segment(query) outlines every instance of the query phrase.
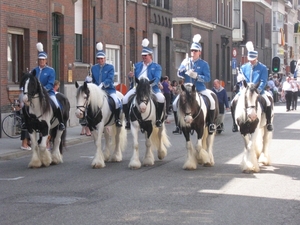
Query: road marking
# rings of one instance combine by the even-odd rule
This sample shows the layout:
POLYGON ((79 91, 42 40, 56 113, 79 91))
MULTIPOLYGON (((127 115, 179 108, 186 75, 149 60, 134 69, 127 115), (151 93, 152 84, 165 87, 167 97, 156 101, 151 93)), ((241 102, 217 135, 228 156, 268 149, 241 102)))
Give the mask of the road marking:
POLYGON ((0 182, 2 180, 8 181, 17 180, 24 178, 25 177, 18 177, 14 178, 0 178, 0 182))

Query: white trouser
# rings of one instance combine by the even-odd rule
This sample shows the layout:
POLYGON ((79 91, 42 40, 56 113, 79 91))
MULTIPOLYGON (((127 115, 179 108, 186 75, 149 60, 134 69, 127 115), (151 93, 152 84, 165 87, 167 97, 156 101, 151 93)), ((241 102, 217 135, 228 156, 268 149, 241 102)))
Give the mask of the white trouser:
POLYGON ((116 93, 113 93, 109 95, 113 98, 113 101, 114 99, 116 109, 120 108, 120 102, 118 98, 116 93))
MULTIPOLYGON (((134 88, 133 88, 127 92, 122 101, 123 101, 123 104, 127 104, 130 96, 136 93, 136 89, 134 88)), ((156 93, 153 94, 156 96, 157 102, 162 103, 166 102, 165 101, 165 98, 163 94, 160 92, 156 93)))
MULTIPOLYGON (((212 96, 210 91, 206 89, 206 90, 199 92, 202 94, 208 97, 209 100, 211 104, 210 105, 210 110, 215 110, 215 101, 213 97, 212 96)), ((177 108, 177 104, 179 97, 179 95, 177 95, 177 96, 174 100, 172 106, 173 107, 173 111, 177 112, 178 106, 177 108)))
POLYGON ((59 107, 59 105, 57 99, 55 95, 51 95, 49 96, 55 104, 58 109, 59 107))

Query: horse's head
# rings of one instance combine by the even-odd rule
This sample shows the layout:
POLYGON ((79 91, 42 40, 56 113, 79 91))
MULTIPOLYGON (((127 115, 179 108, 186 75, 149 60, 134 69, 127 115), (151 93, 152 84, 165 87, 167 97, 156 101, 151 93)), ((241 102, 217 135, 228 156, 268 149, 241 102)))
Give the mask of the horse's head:
POLYGON ((192 123, 195 118, 199 115, 200 111, 200 102, 198 93, 197 93, 195 85, 189 84, 181 85, 182 91, 179 96, 179 108, 180 110, 183 114, 185 123, 190 124, 192 123))
POLYGON ((34 71, 28 73, 24 73, 21 79, 20 86, 23 90, 23 100, 24 104, 28 106, 32 103, 32 99, 37 98, 39 98, 39 101, 41 106, 43 110, 44 111, 49 109, 48 105, 49 101, 49 98, 47 92, 43 87, 36 76, 36 70, 32 70, 34 71))
POLYGON ((154 79, 150 81, 149 80, 148 78, 142 78, 140 79, 136 79, 137 86, 136 89, 136 102, 138 106, 141 113, 144 113, 146 110, 148 104, 151 99, 151 85, 154 81, 154 79))
POLYGON ((257 89, 260 83, 260 82, 256 84, 252 83, 248 83, 247 85, 245 80, 244 82, 245 89, 244 92, 244 97, 246 113, 246 117, 251 121, 253 121, 257 119, 257 110, 258 98, 259 94, 257 89))
POLYGON ((77 89, 76 99, 77 103, 75 114, 77 118, 83 118, 87 107, 88 107, 90 99, 90 91, 86 82, 84 82, 82 86, 79 86, 77 82, 75 82, 75 85, 77 89))

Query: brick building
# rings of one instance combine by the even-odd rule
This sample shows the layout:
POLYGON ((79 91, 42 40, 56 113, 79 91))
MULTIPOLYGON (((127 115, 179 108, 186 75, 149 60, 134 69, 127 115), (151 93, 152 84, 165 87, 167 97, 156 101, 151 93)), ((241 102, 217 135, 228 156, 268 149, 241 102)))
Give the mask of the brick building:
POLYGON ((1 120, 9 110, 10 100, 16 99, 19 93, 19 82, 24 71, 30 70, 37 66, 37 55, 36 42, 42 42, 45 50, 48 54, 48 64, 56 70, 56 79, 61 81, 60 91, 66 94, 71 103, 70 126, 78 124, 78 119, 74 117, 75 103, 75 81, 83 81, 87 74, 89 66, 95 63, 96 43, 102 41, 107 57, 107 61, 115 66, 115 85, 122 83, 128 85, 126 75, 130 69, 130 61, 135 62, 141 60, 142 38, 148 38, 154 51, 154 60, 162 65, 164 75, 171 73, 170 50, 171 46, 172 8, 172 1, 138 0, 31 0, 25 1, 9 0, 1 0, 0 5, 1 28, 0 33, 1 40, 0 47, 0 66, 1 78, 0 94, 1 120))

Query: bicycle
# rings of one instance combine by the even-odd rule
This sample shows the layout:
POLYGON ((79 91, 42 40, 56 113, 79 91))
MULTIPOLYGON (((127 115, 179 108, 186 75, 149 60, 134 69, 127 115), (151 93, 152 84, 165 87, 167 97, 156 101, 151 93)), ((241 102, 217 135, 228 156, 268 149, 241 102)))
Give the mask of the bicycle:
POLYGON ((18 104, 18 100, 15 100, 15 102, 11 104, 11 106, 12 112, 8 115, 2 120, 2 129, 3 131, 8 137, 13 138, 20 138, 22 129, 22 120, 20 116, 19 114, 18 116, 19 111, 17 108, 18 104))

